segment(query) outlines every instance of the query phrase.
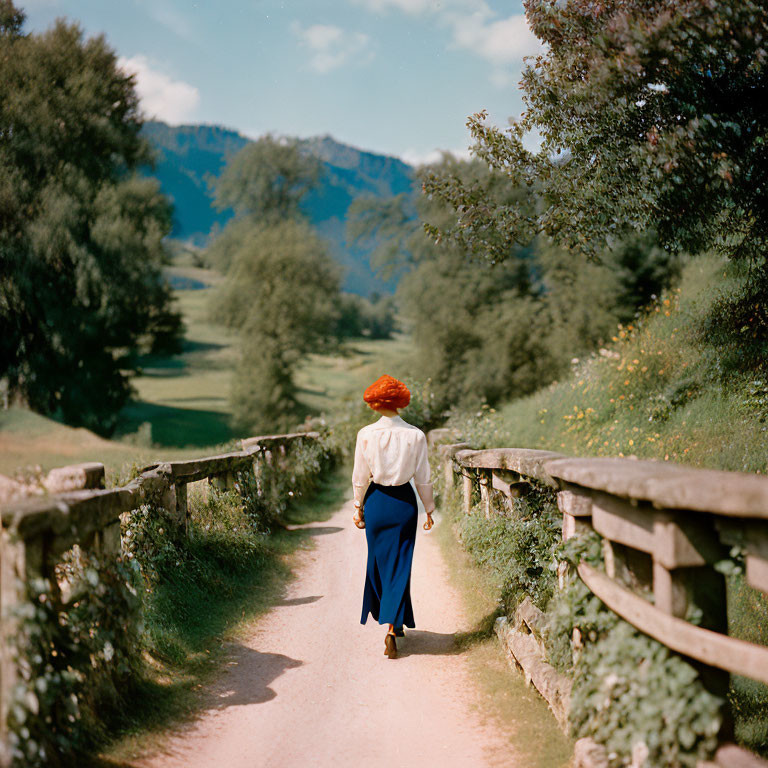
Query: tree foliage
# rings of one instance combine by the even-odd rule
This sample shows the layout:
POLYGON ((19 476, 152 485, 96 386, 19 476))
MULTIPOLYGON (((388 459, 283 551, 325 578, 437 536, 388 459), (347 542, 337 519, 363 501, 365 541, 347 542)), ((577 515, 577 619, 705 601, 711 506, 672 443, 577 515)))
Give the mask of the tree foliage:
POLYGON ((369 298, 350 293, 342 293, 339 298, 338 305, 338 316, 334 336, 340 340, 360 338, 379 339, 390 339, 397 326, 396 305, 393 297, 388 295, 374 294, 369 298))
POLYGON ((546 52, 527 64, 521 81, 526 110, 504 131, 487 124, 484 111, 470 117, 468 125, 475 140, 474 153, 492 169, 540 192, 522 205, 499 205, 485 186, 444 174, 433 174, 425 181, 428 192, 452 205, 459 221, 447 228, 430 228, 453 239, 469 252, 494 260, 509 257, 512 243, 527 243, 542 232, 563 245, 596 256, 632 234, 655 230, 662 245, 675 252, 697 252, 716 247, 735 258, 746 258, 764 268, 768 233, 768 86, 767 73, 768 7, 764 0, 610 0, 598 4, 587 0, 526 0, 527 17, 534 32, 547 46, 546 52), (542 135, 541 151, 533 152, 525 148, 524 137, 531 131, 542 135))
POLYGON ((300 152, 295 142, 280 142, 268 136, 249 145, 234 157, 222 175, 217 188, 217 201, 236 210, 237 215, 210 246, 209 260, 225 272, 225 281, 214 298, 212 318, 240 332, 240 357, 232 384, 231 401, 235 421, 242 430, 261 431, 293 429, 301 414, 294 377, 298 364, 311 352, 329 348, 339 321, 340 269, 323 242, 300 214, 298 203, 318 177, 318 161, 300 152))
MULTIPOLYGON (((376 267, 402 272, 396 298, 418 349, 417 375, 431 380, 431 388, 442 408, 452 404, 468 406, 484 401, 491 404, 530 393, 560 375, 573 357, 608 339, 619 321, 627 320, 668 281, 675 268, 667 252, 657 246, 652 235, 632 238, 601 254, 602 263, 588 263, 580 253, 559 247, 542 235, 523 245, 512 244, 505 258, 481 260, 457 238, 428 237, 424 229, 443 232, 456 221, 456 211, 439 196, 401 195, 388 201, 358 200, 351 206, 348 230, 350 237, 377 238, 380 245, 372 257, 376 267)), ((441 162, 420 171, 422 182, 436 176, 458 179, 464 188, 475 187, 485 189, 497 204, 522 207, 535 205, 536 192, 516 185, 510 178, 477 160, 461 161, 446 155, 441 162)))
POLYGON ((317 184, 321 174, 322 165, 317 158, 302 151, 295 140, 283 140, 267 135, 243 148, 225 168, 216 185, 215 202, 220 209, 233 208, 237 215, 254 215, 262 219, 274 217, 278 220, 299 215, 299 204, 306 193, 317 184))
POLYGON ((328 254, 324 244, 305 221, 287 219, 267 225, 254 225, 247 240, 235 254, 221 289, 215 298, 214 317, 219 321, 246 334, 274 339, 280 346, 298 355, 303 355, 317 349, 327 342, 335 315, 340 269, 328 254))
POLYGON ((162 240, 170 228, 170 207, 153 180, 137 177, 136 170, 149 161, 148 149, 139 135, 141 120, 133 79, 118 68, 115 54, 101 37, 85 40, 79 27, 59 21, 44 35, 23 35, 23 13, 5 0, 0 5, 0 216, 0 374, 14 394, 39 411, 107 434, 115 426, 116 414, 131 393, 129 376, 136 366, 137 352, 160 348, 173 349, 177 345, 181 319, 172 308, 170 290, 160 276, 165 256, 162 240))

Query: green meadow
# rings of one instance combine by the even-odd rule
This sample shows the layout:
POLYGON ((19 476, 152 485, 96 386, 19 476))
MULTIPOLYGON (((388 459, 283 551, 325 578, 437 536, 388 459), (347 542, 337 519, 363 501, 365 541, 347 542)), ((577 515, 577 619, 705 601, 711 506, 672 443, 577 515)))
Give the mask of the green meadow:
MULTIPOLYGON (((172 284, 180 286, 173 294, 184 319, 184 337, 181 355, 144 357, 141 361, 141 374, 134 379, 135 397, 122 411, 119 427, 112 439, 104 439, 85 429, 69 427, 20 407, 0 412, 0 473, 12 475, 19 471, 28 473, 83 461, 103 461, 113 481, 127 474, 133 464, 139 465, 162 459, 188 458, 233 445, 241 436, 230 425, 229 397, 230 383, 237 358, 237 334, 210 321, 208 309, 212 292, 222 278, 218 272, 189 265, 188 254, 180 254, 167 272, 172 284)), ((410 336, 401 333, 388 340, 353 339, 337 354, 312 354, 297 373, 300 401, 314 412, 328 414, 359 397, 365 387, 383 373, 404 377, 414 354, 410 336)))

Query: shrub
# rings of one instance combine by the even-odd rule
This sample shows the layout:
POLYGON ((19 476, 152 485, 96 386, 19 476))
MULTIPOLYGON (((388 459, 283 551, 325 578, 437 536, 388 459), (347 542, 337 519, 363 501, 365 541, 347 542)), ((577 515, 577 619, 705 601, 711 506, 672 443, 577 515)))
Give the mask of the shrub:
POLYGON ((105 741, 104 715, 124 705, 130 695, 129 682, 138 669, 141 626, 135 568, 122 561, 101 561, 92 555, 74 551, 67 562, 70 584, 83 593, 66 605, 60 604, 58 592, 48 580, 39 579, 28 583, 28 602, 19 605, 15 652, 19 673, 8 722, 12 761, 17 766, 61 766, 77 764, 77 757, 105 741))
POLYGON ((722 701, 705 690, 694 668, 656 641, 638 632, 625 622, 619 621, 595 642, 586 644, 577 663, 569 717, 577 735, 589 735, 607 748, 611 768, 622 766, 641 766, 694 767, 714 751, 721 722, 720 709, 722 701))
POLYGON ((507 613, 511 614, 525 597, 529 596, 538 608, 545 608, 556 588, 556 562, 553 555, 556 546, 561 537, 561 517, 553 500, 551 491, 536 486, 526 497, 515 500, 513 513, 508 517, 495 515, 488 521, 476 506, 472 513, 461 518, 459 524, 460 537, 469 552, 477 563, 490 568, 498 580, 500 587, 500 599, 507 613))
POLYGON ((254 477, 253 472, 240 472, 234 488, 223 491, 211 486, 205 496, 190 491, 188 529, 185 533, 156 497, 122 517, 122 553, 116 557, 100 557, 73 547, 56 567, 56 585, 43 579, 28 583, 27 600, 19 605, 15 652, 20 673, 8 722, 14 765, 21 767, 82 765, 87 755, 137 718, 136 700, 146 706, 148 691, 160 699, 169 696, 164 686, 152 686, 156 667, 187 669, 209 641, 233 621, 232 606, 238 619, 253 587, 260 582, 266 565, 277 560, 277 550, 269 534, 280 522, 291 499, 315 491, 320 473, 334 460, 327 445, 314 442, 295 448, 254 477), (63 599, 58 587, 64 585, 63 599))

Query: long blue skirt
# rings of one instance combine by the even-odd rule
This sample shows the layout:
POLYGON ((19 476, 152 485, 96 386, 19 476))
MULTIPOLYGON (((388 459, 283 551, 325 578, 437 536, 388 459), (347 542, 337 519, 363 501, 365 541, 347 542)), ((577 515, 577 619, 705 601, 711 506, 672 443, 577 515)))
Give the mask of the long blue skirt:
POLYGON ((381 624, 392 624, 396 627, 406 626, 411 628, 415 627, 410 591, 411 570, 417 523, 417 503, 415 493, 410 483, 394 486, 387 486, 371 483, 366 492, 363 506, 368 553, 361 622, 365 624, 369 614, 381 624))

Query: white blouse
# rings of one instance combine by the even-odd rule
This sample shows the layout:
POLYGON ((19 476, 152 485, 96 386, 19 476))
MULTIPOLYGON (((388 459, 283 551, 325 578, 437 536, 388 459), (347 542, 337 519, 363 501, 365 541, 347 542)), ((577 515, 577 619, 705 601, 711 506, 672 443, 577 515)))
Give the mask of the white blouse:
POLYGON ((356 500, 361 501, 366 488, 371 480, 379 485, 401 485, 413 480, 426 509, 430 512, 434 507, 431 477, 426 436, 423 431, 398 416, 381 416, 379 420, 360 429, 357 435, 352 480, 356 500))

